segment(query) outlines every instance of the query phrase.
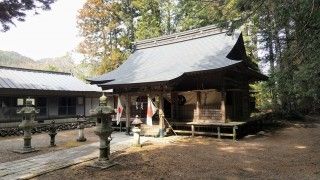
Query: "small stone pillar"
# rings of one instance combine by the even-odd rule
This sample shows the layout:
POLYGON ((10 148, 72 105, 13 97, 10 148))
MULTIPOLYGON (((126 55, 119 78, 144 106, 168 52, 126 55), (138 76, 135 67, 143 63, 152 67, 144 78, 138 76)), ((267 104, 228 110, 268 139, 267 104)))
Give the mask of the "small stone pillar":
POLYGON ((84 135, 85 123, 86 121, 84 117, 82 116, 78 116, 77 121, 78 123, 79 135, 77 139, 78 142, 83 142, 87 140, 84 135))
POLYGON ((50 125, 49 128, 50 143, 50 147, 52 147, 56 146, 55 141, 55 137, 57 134, 57 127, 55 126, 55 122, 56 121, 52 120, 50 125))
POLYGON ((32 149, 31 142, 31 138, 32 140, 31 133, 32 135, 31 131, 33 127, 35 127, 36 122, 34 121, 35 119, 36 114, 40 113, 39 112, 39 110, 36 110, 35 107, 32 106, 32 99, 28 98, 26 100, 26 106, 17 111, 17 114, 21 114, 22 116, 22 121, 19 125, 19 129, 20 128, 24 131, 24 135, 23 137, 24 141, 24 145, 22 149, 16 150, 13 151, 19 153, 25 154, 23 153, 28 153, 36 151, 39 151, 33 148, 32 149))
POLYGON ((100 144, 99 151, 100 149, 99 157, 98 161, 97 161, 90 165, 90 166, 105 169, 110 167, 116 165, 114 162, 109 159, 110 157, 110 145, 111 137, 110 137, 113 131, 113 128, 111 127, 112 123, 112 119, 111 115, 115 114, 114 109, 109 106, 107 106, 107 98, 104 94, 99 98, 100 102, 98 107, 90 111, 91 115, 96 117, 97 119, 96 128, 94 131, 95 134, 99 136, 100 140, 100 144))
POLYGON ((141 147, 142 146, 140 142, 140 133, 141 131, 140 126, 143 122, 140 119, 138 115, 137 115, 133 122, 132 121, 132 125, 134 125, 133 130, 132 128, 133 136, 133 142, 132 146, 139 147, 141 147))

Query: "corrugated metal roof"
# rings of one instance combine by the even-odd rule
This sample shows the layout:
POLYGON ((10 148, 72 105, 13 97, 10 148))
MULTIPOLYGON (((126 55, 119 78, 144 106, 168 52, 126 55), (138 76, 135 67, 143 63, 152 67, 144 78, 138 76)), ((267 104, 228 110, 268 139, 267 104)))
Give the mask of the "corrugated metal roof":
POLYGON ((120 67, 115 70, 97 77, 89 79, 88 80, 101 85, 108 85, 111 87, 117 85, 141 83, 156 82, 165 82, 179 77, 185 73, 199 71, 217 69, 240 63, 242 60, 231 60, 226 57, 235 45, 241 34, 240 32, 236 32, 232 35, 228 36, 226 32, 216 28, 207 28, 194 30, 190 33, 186 33, 167 36, 167 38, 162 37, 149 40, 145 40, 137 44, 137 49, 120 67))
POLYGON ((86 84, 86 83, 76 78, 69 73, 65 73, 57 72, 36 70, 19 68, 8 67, 0 66, 0 88, 9 89, 21 89, 36 90, 63 91, 86 92, 101 92, 101 88, 95 85, 86 84))

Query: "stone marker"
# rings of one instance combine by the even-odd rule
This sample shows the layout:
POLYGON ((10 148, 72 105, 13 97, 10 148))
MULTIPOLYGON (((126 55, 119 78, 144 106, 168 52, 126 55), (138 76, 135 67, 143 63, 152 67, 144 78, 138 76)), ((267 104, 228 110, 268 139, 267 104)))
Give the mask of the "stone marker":
POLYGON ((88 166, 104 169, 105 169, 113 166, 117 164, 115 163, 109 159, 110 157, 110 147, 111 135, 113 131, 113 128, 111 127, 112 119, 111 114, 115 114, 114 109, 109 106, 107 106, 107 98, 104 94, 99 98, 100 102, 98 107, 90 111, 91 115, 96 117, 97 119, 96 128, 94 131, 95 134, 99 136, 100 140, 99 155, 99 160, 88 166))
POLYGON ((84 135, 85 123, 86 121, 84 117, 83 116, 79 116, 77 119, 79 132, 79 137, 78 135, 77 141, 82 142, 86 141, 87 140, 84 135))
POLYGON ((49 128, 50 143, 50 147, 52 147, 56 146, 55 141, 55 137, 57 134, 57 127, 55 126, 55 122, 56 121, 52 120, 50 125, 49 128))
POLYGON ((26 106, 17 111, 17 114, 21 114, 22 116, 22 121, 19 125, 20 128, 24 131, 24 135, 23 137, 24 141, 24 145, 22 149, 14 150, 14 152, 21 153, 21 154, 33 152, 39 150, 32 148, 31 143, 31 138, 32 140, 31 133, 32 135, 31 131, 34 126, 35 126, 36 122, 34 121, 35 119, 36 114, 40 113, 39 112, 39 110, 35 109, 36 108, 32 106, 32 100, 31 98, 27 98, 26 101, 26 106))
POLYGON ((140 138, 140 131, 141 133, 140 125, 144 123, 140 120, 140 119, 138 115, 136 115, 136 117, 132 123, 133 126, 134 124, 134 128, 132 129, 133 135, 133 142, 132 146, 139 147, 141 147, 140 138))

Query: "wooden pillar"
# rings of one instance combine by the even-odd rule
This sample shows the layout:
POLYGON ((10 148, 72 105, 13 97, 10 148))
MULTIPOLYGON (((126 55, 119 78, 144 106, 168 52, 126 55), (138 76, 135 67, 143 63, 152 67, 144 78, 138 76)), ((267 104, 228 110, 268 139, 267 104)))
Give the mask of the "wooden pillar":
POLYGON ((249 85, 248 81, 244 81, 244 84, 242 94, 242 108, 243 120, 247 121, 250 116, 249 105, 249 85))
POLYGON ((47 114, 47 118, 50 119, 50 111, 49 108, 50 110, 49 105, 49 99, 50 98, 46 97, 46 106, 47 114))
POLYGON ((171 92, 171 118, 173 122, 175 118, 175 114, 177 114, 175 112, 176 108, 177 94, 175 92, 171 92))
POLYGON ((199 121, 200 119, 200 112, 201 98, 201 92, 199 91, 196 92, 197 99, 196 106, 196 110, 197 116, 196 117, 196 121, 199 121))
POLYGON ((174 108, 174 114, 175 120, 179 120, 180 119, 179 106, 178 100, 179 102, 178 97, 178 93, 175 93, 175 99, 174 106, 175 110, 174 108))
POLYGON ((160 137, 163 137, 164 135, 164 127, 165 129, 164 120, 164 113, 163 108, 164 104, 163 99, 163 95, 164 94, 160 93, 159 98, 159 119, 160 133, 160 137))
POLYGON ((221 114, 221 121, 225 123, 227 123, 226 112, 226 104, 225 106, 226 100, 226 92, 224 88, 224 86, 221 91, 221 108, 220 106, 221 114))
POLYGON ((130 113, 131 109, 131 97, 128 93, 126 96, 126 134, 129 135, 130 131, 130 123, 131 111, 130 113))
POLYGON ((85 96, 82 96, 83 100, 83 116, 86 117, 86 105, 85 96))

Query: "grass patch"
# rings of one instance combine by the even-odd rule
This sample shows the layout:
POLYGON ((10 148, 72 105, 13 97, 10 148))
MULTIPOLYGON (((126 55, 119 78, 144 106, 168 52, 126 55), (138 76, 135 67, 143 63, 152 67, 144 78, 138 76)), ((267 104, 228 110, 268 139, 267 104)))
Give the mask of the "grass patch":
POLYGON ((65 143, 60 145, 61 146, 65 148, 71 148, 80 146, 80 143, 75 141, 69 141, 65 143))

